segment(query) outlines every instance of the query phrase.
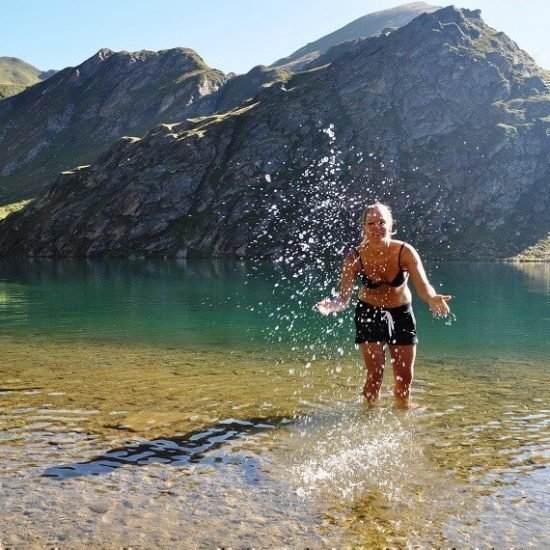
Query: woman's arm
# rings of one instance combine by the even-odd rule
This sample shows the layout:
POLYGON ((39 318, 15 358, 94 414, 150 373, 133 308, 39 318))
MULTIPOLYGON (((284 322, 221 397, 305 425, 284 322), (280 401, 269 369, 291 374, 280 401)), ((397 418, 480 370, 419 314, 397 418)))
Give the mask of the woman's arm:
POLYGON ((403 251, 401 261, 402 266, 408 271, 416 291, 422 300, 424 300, 429 306, 431 311, 434 316, 447 316, 450 312, 450 308, 446 302, 452 299, 452 296, 448 295, 437 294, 434 288, 429 282, 419 255, 417 251, 410 245, 406 244, 403 251))
POLYGON ((331 313, 336 313, 345 310, 348 306, 353 291, 355 280, 357 276, 357 257, 352 251, 345 257, 342 269, 338 291, 335 297, 331 299, 324 299, 316 304, 317 308, 322 315, 327 315, 331 313))

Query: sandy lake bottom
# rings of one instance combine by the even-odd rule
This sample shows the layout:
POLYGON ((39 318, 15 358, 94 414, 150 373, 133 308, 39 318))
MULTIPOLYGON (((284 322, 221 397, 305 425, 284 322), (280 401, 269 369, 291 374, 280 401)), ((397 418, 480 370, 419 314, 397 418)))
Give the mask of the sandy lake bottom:
POLYGON ((0 379, 0 503, 0 543, 5 547, 136 547, 189 548, 200 547, 347 546, 375 548, 415 546, 548 547, 549 418, 550 375, 544 362, 485 357, 477 359, 418 357, 414 398, 421 407, 408 413, 392 407, 390 366, 386 371, 383 399, 377 407, 366 407, 359 396, 363 374, 359 358, 306 362, 294 355, 272 357, 253 351, 187 350, 83 341, 54 342, 47 339, 3 337, 0 379))

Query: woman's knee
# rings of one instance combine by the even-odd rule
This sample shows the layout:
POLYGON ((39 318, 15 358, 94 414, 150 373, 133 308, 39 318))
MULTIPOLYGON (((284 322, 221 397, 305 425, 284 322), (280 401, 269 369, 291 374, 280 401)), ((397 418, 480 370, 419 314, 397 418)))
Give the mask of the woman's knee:
POLYGON ((414 374, 415 352, 415 348, 408 349, 408 345, 405 349, 395 348, 391 349, 391 361, 396 382, 402 383, 404 385, 410 385, 412 382, 414 374))
POLYGON ((395 369, 394 367, 394 373, 395 381, 401 385, 406 386, 410 386, 413 380, 414 374, 412 368, 405 368, 395 369))

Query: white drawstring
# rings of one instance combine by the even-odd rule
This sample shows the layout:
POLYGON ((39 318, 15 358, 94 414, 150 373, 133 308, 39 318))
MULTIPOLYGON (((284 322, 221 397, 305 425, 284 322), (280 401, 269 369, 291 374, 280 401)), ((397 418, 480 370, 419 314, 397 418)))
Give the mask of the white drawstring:
POLYGON ((394 332, 394 321, 390 311, 386 310, 384 310, 382 315, 386 320, 388 328, 389 337, 391 338, 394 332))

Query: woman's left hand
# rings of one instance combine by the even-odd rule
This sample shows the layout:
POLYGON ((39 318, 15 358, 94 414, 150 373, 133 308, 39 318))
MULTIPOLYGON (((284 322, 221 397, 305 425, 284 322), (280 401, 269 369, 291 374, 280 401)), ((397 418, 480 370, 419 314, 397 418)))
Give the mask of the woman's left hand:
POLYGON ((429 298, 429 307, 434 317, 446 317, 450 313, 450 309, 447 303, 449 301, 452 299, 452 295, 439 295, 439 294, 429 298))
POLYGON ((337 313, 343 311, 347 308, 347 304, 336 298, 332 300, 327 298, 317 303, 315 306, 319 312, 322 316, 326 316, 332 313, 337 313))

